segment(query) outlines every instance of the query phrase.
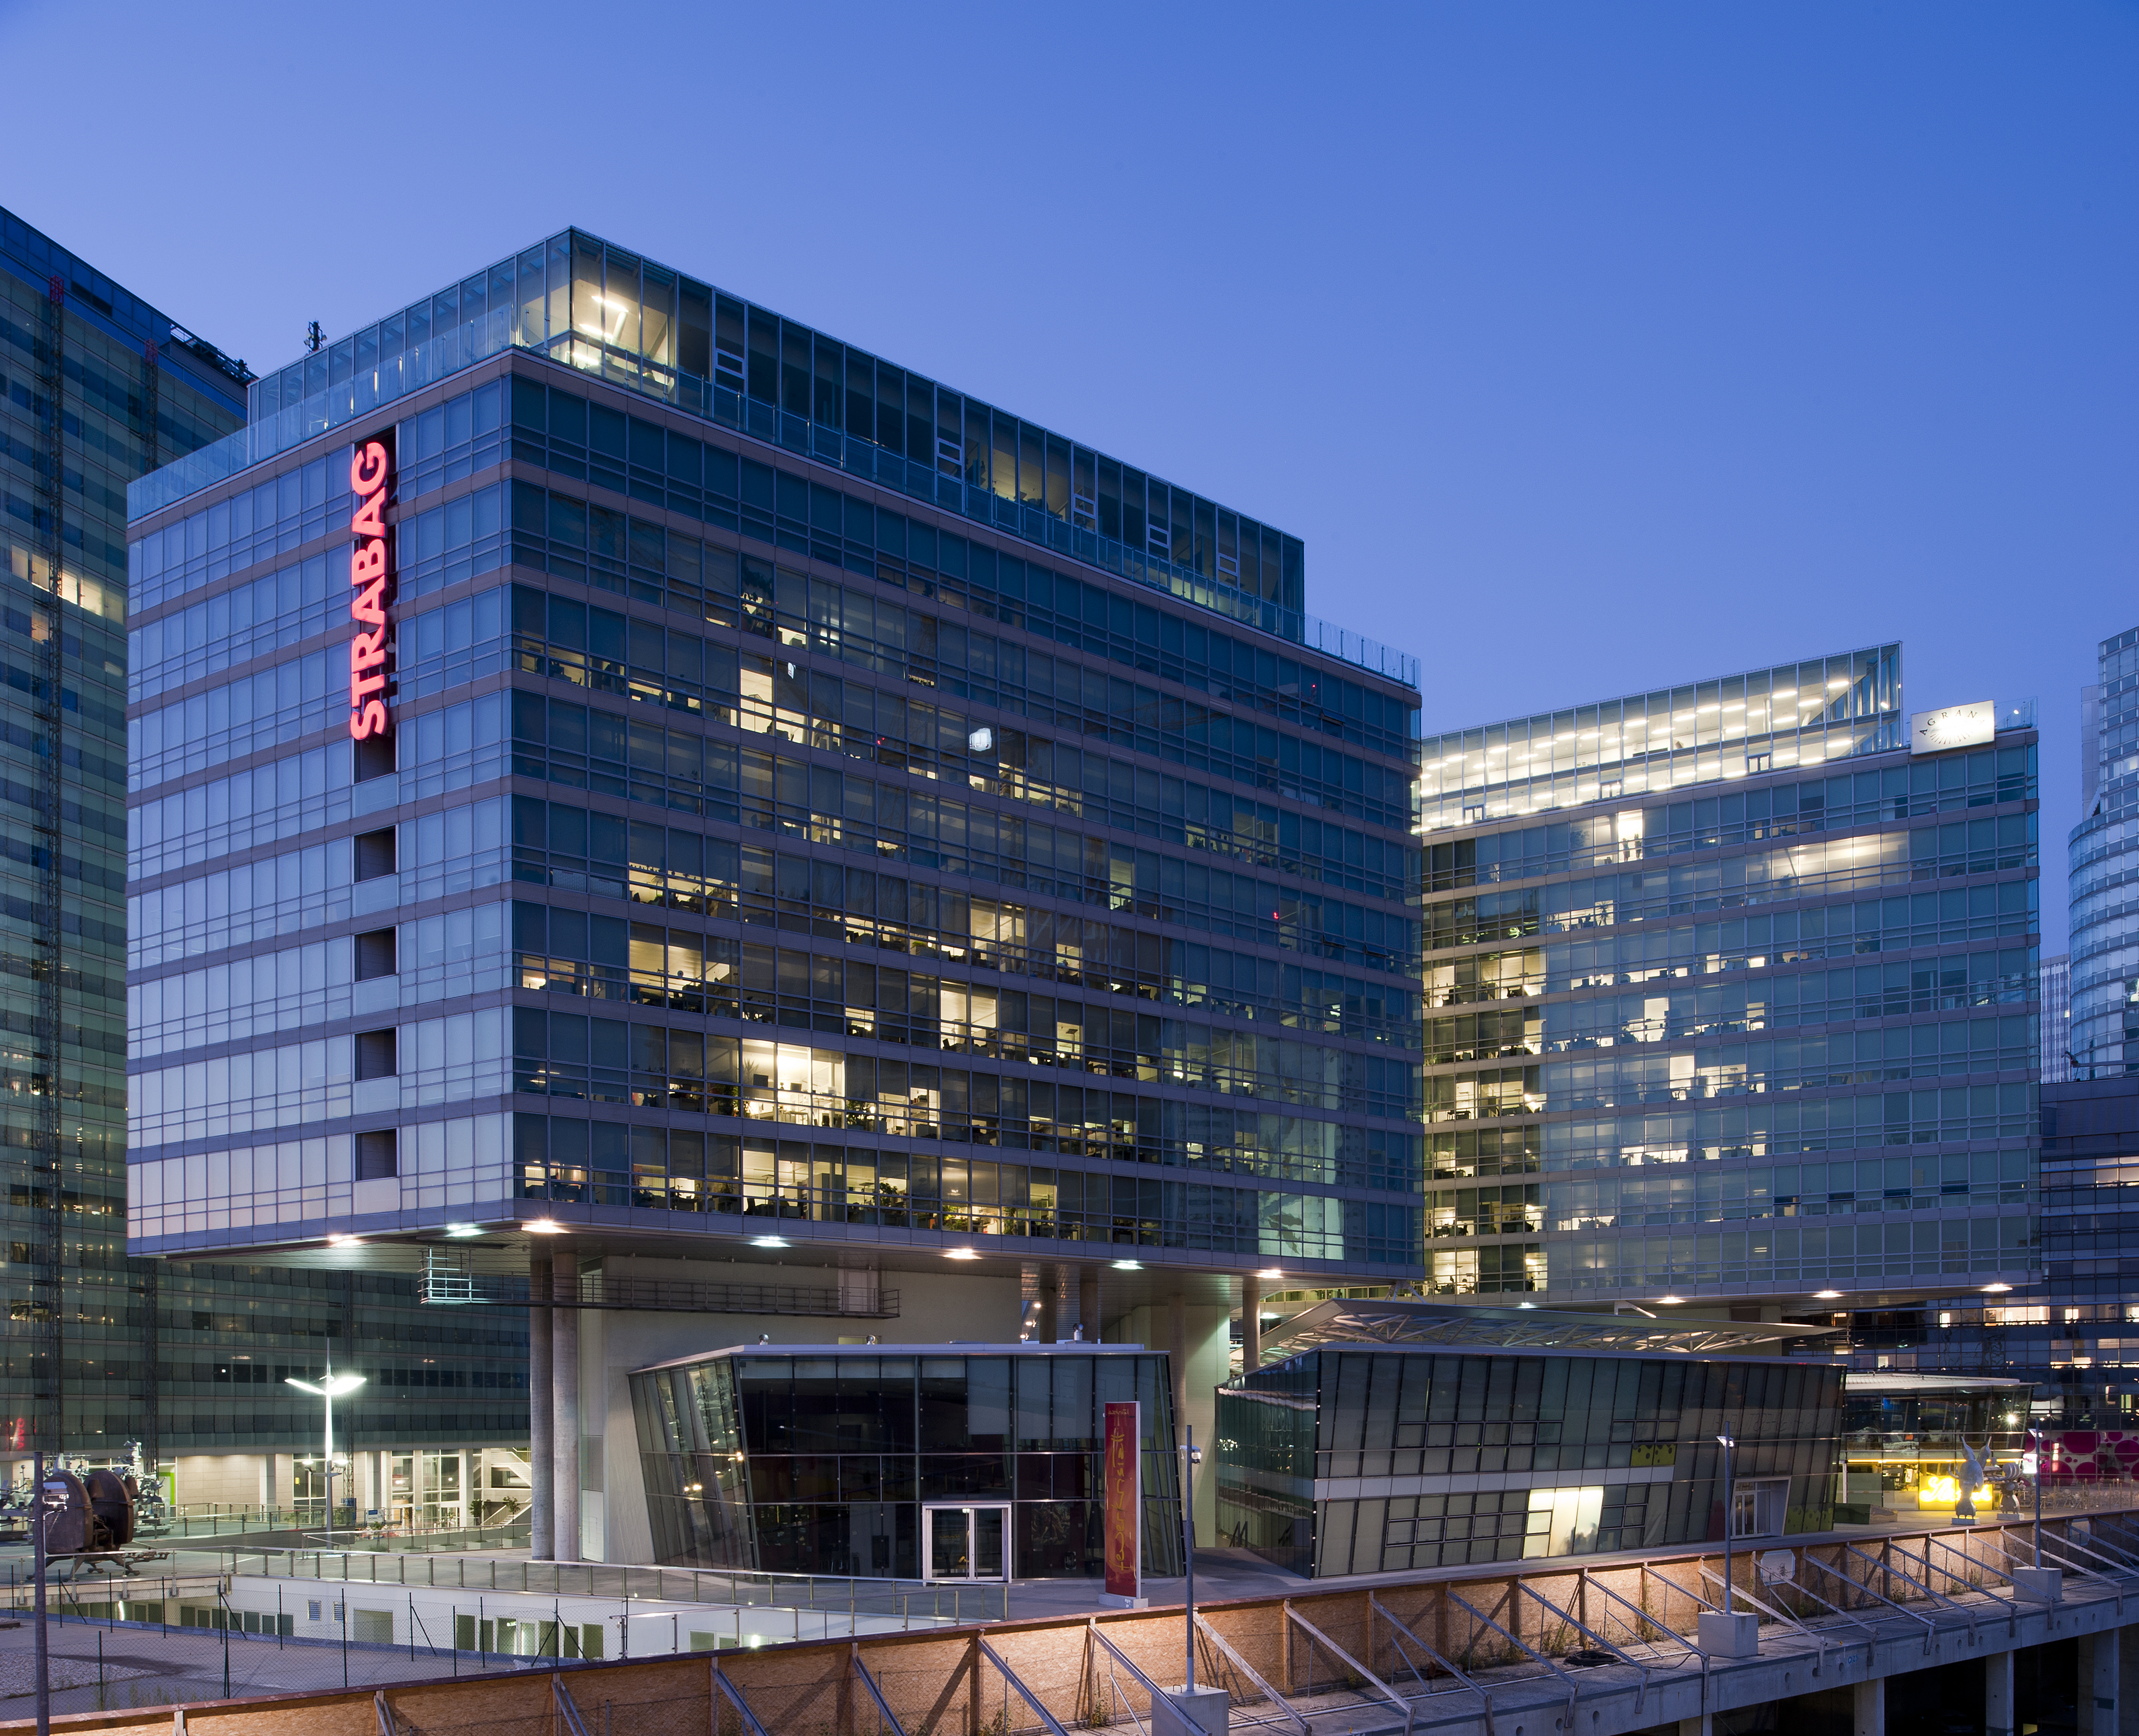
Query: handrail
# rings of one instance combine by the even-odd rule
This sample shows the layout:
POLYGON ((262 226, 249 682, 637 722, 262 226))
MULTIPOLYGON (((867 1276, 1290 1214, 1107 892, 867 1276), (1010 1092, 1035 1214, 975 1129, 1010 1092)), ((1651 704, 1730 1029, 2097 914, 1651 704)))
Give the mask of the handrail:
POLYGON ((394 1715, 383 1689, 374 1692, 374 1709, 379 1736, 399 1736, 394 1715))
POLYGON ((1324 1633, 1292 1608, 1290 1598, 1284 1600, 1282 1606, 1285 1616, 1374 1687, 1402 1712, 1404 1719, 1404 1736, 1411 1736, 1416 1709, 1409 1699, 1399 1695, 1372 1671, 1339 1646, 1324 1633))
POLYGON ((1095 1618, 1087 1617, 1088 1633, 1119 1661, 1154 1699, 1163 1694, 1163 1690, 1143 1671, 1140 1667, 1099 1630, 1095 1618))
POLYGON ((859 1644, 850 1646, 850 1665, 852 1672, 859 1677, 883 1719, 895 1736, 903 1736, 903 1726, 890 1708, 875 1681, 862 1662, 859 1644))
MULTIPOLYGON (((1500 1635, 1549 1672, 1566 1683, 1569 1690, 1568 1710, 1564 1728, 1574 1729, 1574 1709, 1581 1692, 1573 1677, 1521 1639, 1519 1635, 1505 1628, 1451 1590, 1443 1594, 1488 1627, 1500 1635)), ((1510 1601, 1511 1619, 1519 1606, 1510 1601)), ((1520 1587, 1524 1582, 1519 1579, 1512 1582, 1520 1587)))
MULTIPOLYGON (((1931 1565, 1931 1547, 1935 1546, 1989 1574, 1998 1571, 1986 1560, 1983 1560, 1965 1550, 1957 1549, 1935 1535, 1926 1534, 1925 1558, 1926 1572, 1939 1572, 1974 1592, 1990 1598, 1995 1603, 2004 1606, 2009 1622, 2009 1638, 2017 1638, 2018 1602, 1990 1589, 1987 1586, 1975 1584, 1952 1569, 1937 1569, 1931 1565)), ((2009 1572, 2006 1577, 2010 1585, 2009 1572)))
POLYGON ((1653 1628, 1686 1651, 1698 1657, 1702 1655, 1699 1649, 1655 1616, 1589 1576, 1586 1564, 1579 1570, 1585 1588, 1600 1592, 1608 1599, 1632 1612, 1636 1618, 1636 1638, 1639 1643, 1655 1643, 1641 1640, 1639 1629, 1643 1623, 1653 1628))
POLYGON ((1584 1637, 1609 1652, 1623 1664, 1638 1670, 1641 1679, 1637 1686, 1636 1710, 1638 1714, 1643 1705, 1650 1673, 1648 1666, 1625 1653, 1607 1638, 1590 1629, 1574 1611, 1564 1609, 1530 1586, 1526 1580, 1517 1580, 1517 1587, 1572 1626, 1584 1637))
POLYGON ((1817 1567, 1867 1597, 1921 1626, 1925 1631, 1925 1651, 1929 1655, 1934 1643, 1936 1625, 1925 1616, 1902 1606, 1818 1558, 1807 1551, 1803 1558, 1808 1564, 1817 1567))
POLYGON ((1053 1736, 1067 1736, 1067 1733, 1055 1717, 1010 1668, 999 1654, 985 1639, 976 1639, 979 1651, 992 1663, 1007 1683, 1042 1721, 1053 1736))
MULTIPOLYGON (((1429 1645, 1410 1626, 1382 1603, 1378 1596, 1368 1592, 1369 1610, 1378 1614, 1402 1636, 1412 1641, 1466 1690, 1478 1694, 1484 1706, 1488 1736, 1494 1731, 1495 1710, 1490 1690, 1429 1645)), ((1402 1651, 1402 1641, 1397 1641, 1398 1654, 1431 1696, 1436 1690, 1402 1651)))
POLYGON ((1846 1552, 1885 1574, 1889 1582, 1897 1578, 1921 1592, 1935 1603, 1954 1610, 1960 1614, 1968 1624, 1971 1645, 1975 1643, 1979 1636, 1975 1612, 1909 1575, 1893 1567, 1890 1560, 1874 1558, 1846 1542, 1842 1546, 1846 1552))
MULTIPOLYGON (((746 1703, 738 1685, 731 1681, 720 1669, 717 1653, 710 1664, 712 1686, 727 1699, 753 1736, 770 1736, 768 1732, 746 1703)), ((575 1733, 575 1736, 585 1736, 585 1732, 575 1733)))
MULTIPOLYGON (((562 1683, 562 1671, 552 1671, 551 1680, 555 1707, 570 1736, 590 1736, 579 1709, 562 1683)), ((384 1702, 383 1692, 379 1698, 384 1702)))
POLYGON ((1196 1626, 1275 1707, 1298 1725, 1302 1736, 1311 1736, 1311 1727, 1307 1719, 1295 1709, 1200 1613, 1192 1612, 1196 1626))

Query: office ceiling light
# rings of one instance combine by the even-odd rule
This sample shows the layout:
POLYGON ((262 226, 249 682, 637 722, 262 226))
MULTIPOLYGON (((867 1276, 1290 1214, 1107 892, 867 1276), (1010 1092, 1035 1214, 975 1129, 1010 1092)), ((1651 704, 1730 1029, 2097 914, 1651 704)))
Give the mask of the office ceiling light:
POLYGON ((975 1260, 981 1257, 977 1251, 969 1247, 961 1247, 945 1250, 945 1258, 960 1260, 975 1260))
POLYGON ((767 1235, 752 1238, 751 1245, 762 1249, 782 1249, 791 1245, 787 1240, 779 1236, 767 1235))
POLYGON ((1143 1269, 1142 1262, 1128 1259, 1122 1259, 1113 1262, 1114 1269, 1127 1271, 1143 1269))

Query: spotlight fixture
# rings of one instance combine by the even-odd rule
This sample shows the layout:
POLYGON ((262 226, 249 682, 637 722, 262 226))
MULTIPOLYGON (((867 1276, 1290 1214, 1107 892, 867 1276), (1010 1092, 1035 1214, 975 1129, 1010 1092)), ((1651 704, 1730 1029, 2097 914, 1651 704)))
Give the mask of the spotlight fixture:
POLYGON ((1114 1270, 1131 1271, 1143 1269, 1142 1263, 1133 1259, 1121 1259, 1112 1262, 1114 1270))
POLYGON ((523 1229, 531 1233, 541 1235, 552 1235, 563 1233, 565 1227, 553 1220, 546 1218, 530 1221, 522 1225, 523 1229))
POLYGON ((784 1249, 791 1245, 786 1239, 774 1235, 752 1238, 751 1245, 762 1249, 784 1249))
POLYGON ((945 1258, 964 1261, 976 1260, 981 1257, 977 1251, 969 1247, 961 1247, 945 1250, 945 1258))

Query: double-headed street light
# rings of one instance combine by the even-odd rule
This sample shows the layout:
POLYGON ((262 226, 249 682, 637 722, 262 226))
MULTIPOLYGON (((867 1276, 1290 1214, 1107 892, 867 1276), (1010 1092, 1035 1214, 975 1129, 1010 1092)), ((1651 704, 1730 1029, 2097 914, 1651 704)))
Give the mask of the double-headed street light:
POLYGON ((365 1383, 365 1376, 333 1373, 330 1365, 322 1379, 316 1384, 293 1377, 286 1377, 286 1383, 324 1400, 324 1436, 326 1510, 326 1527, 328 1541, 331 1541, 333 1511, 333 1447, 332 1406, 335 1397, 353 1391, 365 1383))

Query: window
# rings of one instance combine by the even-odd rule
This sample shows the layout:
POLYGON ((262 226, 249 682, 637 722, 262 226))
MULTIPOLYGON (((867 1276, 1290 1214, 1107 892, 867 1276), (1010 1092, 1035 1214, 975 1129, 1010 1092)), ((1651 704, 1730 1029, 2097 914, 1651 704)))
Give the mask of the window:
POLYGON ((355 839, 355 879, 360 882, 389 875, 396 872, 395 829, 389 827, 357 835, 355 839))
POLYGON ((355 1078, 360 1081, 396 1076, 398 1070, 397 1048, 398 1031, 394 1028, 358 1033, 355 1040, 355 1078))
POLYGON ((1784 1529, 1788 1504, 1789 1479, 1734 1479, 1731 1533, 1734 1538, 1760 1538, 1782 1534, 1784 1529))
POLYGON ((391 773, 396 770, 396 751, 394 739, 389 736, 374 735, 355 744, 355 767, 353 780, 360 782, 391 773))
POLYGON ((356 1181, 363 1181, 395 1178, 398 1174, 398 1143, 396 1130, 389 1129, 360 1132, 356 1137, 356 1181))
POLYGON ((355 980, 360 980, 394 975, 397 973, 395 929, 389 927, 360 933, 355 936, 355 980))

